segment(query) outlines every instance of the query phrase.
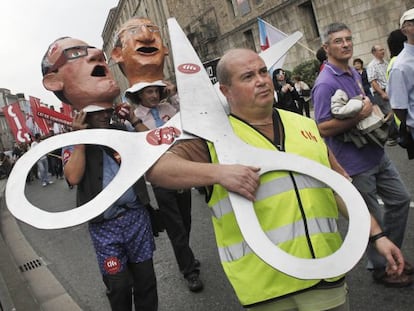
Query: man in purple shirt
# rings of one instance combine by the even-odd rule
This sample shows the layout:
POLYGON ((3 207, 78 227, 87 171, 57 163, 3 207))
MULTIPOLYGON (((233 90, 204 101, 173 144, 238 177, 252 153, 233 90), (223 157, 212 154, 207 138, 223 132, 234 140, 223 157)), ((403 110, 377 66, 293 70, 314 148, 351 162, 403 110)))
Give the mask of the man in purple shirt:
MULTIPOLYGON (((335 119, 331 113, 331 98, 338 89, 343 90, 349 98, 359 95, 364 95, 361 78, 357 71, 348 64, 353 55, 352 31, 343 23, 334 23, 327 26, 322 36, 323 46, 327 54, 328 58, 323 71, 319 74, 312 91, 312 99, 315 109, 315 116, 321 136, 325 138, 327 144, 335 155, 338 161, 352 178, 354 185, 362 195, 371 213, 376 219, 384 231, 396 245, 401 248, 403 240, 409 208, 410 196, 395 167, 382 148, 374 144, 368 144, 359 148, 351 142, 345 142, 342 135, 351 130, 359 122, 371 114, 373 105, 367 96, 363 97, 364 106, 355 116, 344 119, 335 119), (384 201, 384 215, 378 201, 378 196, 384 201)), ((410 275, 414 272, 412 266, 406 262, 404 273, 400 275, 388 275, 385 271, 385 258, 378 254, 372 245, 368 245, 367 254, 374 271, 373 276, 374 280, 387 286, 402 287, 410 285, 413 281, 410 275)))

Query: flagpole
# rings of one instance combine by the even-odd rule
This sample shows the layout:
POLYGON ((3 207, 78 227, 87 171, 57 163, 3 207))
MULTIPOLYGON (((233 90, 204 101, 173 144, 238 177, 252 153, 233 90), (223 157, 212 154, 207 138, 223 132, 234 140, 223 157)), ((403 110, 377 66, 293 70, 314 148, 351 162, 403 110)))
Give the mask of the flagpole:
MULTIPOLYGON (((311 49, 305 45, 298 41, 297 44, 298 44, 309 51, 310 52, 315 55, 316 55, 316 52, 311 49)), ((264 23, 268 25, 270 27, 275 28, 274 26, 260 18, 257 19, 261 20, 264 23)), ((288 35, 279 29, 277 28, 278 31, 283 34, 287 36, 288 36, 288 35)))
POLYGON ((311 49, 305 45, 298 41, 297 44, 298 44, 313 54, 316 55, 316 52, 311 49))

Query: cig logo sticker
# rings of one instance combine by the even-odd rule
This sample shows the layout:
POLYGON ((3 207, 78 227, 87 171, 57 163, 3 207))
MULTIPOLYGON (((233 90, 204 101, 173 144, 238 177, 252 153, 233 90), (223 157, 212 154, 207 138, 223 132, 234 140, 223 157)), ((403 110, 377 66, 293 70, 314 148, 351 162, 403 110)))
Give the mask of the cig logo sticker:
POLYGON ((172 127, 165 127, 163 128, 159 128, 152 130, 147 134, 146 139, 148 143, 152 145, 171 144, 176 140, 174 139, 178 137, 181 135, 181 131, 179 129, 172 127))
POLYGON ((188 63, 183 64, 179 65, 177 69, 181 72, 185 74, 192 74, 196 73, 200 71, 200 66, 196 65, 198 64, 188 63))
POLYGON ((104 264, 104 268, 107 273, 110 274, 115 274, 119 272, 121 268, 121 264, 120 260, 116 257, 109 257, 107 258, 106 258, 103 264, 104 264))

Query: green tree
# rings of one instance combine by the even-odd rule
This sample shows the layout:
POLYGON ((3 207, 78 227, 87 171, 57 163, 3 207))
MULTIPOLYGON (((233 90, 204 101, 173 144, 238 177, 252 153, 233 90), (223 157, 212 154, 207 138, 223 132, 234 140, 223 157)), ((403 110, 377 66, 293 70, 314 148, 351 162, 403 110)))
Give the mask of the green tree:
POLYGON ((317 76, 319 71, 319 64, 318 60, 314 59, 316 60, 310 60, 303 62, 295 67, 292 72, 292 76, 297 75, 301 76, 302 80, 306 83, 311 87, 312 87, 317 76))

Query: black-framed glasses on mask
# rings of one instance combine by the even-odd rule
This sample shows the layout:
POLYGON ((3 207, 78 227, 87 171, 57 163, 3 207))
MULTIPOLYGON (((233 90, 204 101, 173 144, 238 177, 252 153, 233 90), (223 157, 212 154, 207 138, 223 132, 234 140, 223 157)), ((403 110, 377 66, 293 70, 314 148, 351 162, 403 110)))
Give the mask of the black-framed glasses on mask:
POLYGON ((63 50, 61 54, 54 64, 47 70, 47 73, 54 72, 56 71, 65 64, 69 60, 71 60, 87 56, 88 54, 88 49, 96 49, 95 47, 91 46, 73 46, 75 47, 70 47, 63 50))

